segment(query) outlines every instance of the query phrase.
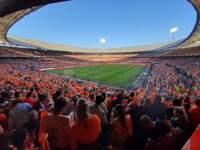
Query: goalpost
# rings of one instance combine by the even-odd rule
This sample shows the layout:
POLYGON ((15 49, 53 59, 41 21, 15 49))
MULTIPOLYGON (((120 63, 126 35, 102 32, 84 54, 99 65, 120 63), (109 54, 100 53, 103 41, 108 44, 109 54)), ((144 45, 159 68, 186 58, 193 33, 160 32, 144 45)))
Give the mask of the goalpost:
POLYGON ((72 77, 75 77, 75 72, 72 70, 66 70, 68 69, 64 70, 63 74, 64 72, 64 75, 68 75, 72 77))

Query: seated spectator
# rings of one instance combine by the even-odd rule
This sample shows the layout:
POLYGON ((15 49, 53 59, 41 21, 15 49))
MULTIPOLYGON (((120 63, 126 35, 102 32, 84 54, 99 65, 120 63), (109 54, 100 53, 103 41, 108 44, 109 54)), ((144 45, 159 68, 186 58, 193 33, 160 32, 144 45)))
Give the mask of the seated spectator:
POLYGON ((97 140, 99 135, 101 131, 101 122, 98 116, 94 115, 91 115, 88 108, 88 105, 84 99, 80 99, 77 104, 77 112, 78 122, 73 126, 72 131, 72 135, 73 139, 72 144, 72 150, 90 150, 88 149, 94 150, 98 150, 97 140))
POLYGON ((101 120, 102 127, 103 125, 104 127, 107 123, 107 118, 106 114, 102 108, 101 109, 101 104, 103 101, 103 97, 99 95, 96 97, 96 104, 93 105, 89 107, 90 113, 93 114, 97 115, 101 120))

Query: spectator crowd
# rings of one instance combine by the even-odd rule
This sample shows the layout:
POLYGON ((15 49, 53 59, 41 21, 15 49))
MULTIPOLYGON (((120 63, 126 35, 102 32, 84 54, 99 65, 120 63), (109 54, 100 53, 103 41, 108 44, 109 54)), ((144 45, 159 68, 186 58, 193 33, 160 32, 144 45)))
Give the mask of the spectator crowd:
MULTIPOLYGON (((0 60, 0 150, 178 150, 182 148, 185 143, 190 137, 200 122, 200 58, 187 57, 189 58, 152 58, 144 60, 140 59, 127 60, 129 64, 142 63, 151 63, 153 67, 150 74, 147 77, 147 82, 144 88, 129 90, 115 89, 105 86, 53 75, 37 70, 40 69, 55 66, 54 62, 48 61, 21 60, 7 59, 0 60), (20 66, 27 66, 21 70, 20 66)), ((64 63, 61 62, 57 64, 64 67, 64 63)), ((70 66, 74 63, 70 61, 70 66)))

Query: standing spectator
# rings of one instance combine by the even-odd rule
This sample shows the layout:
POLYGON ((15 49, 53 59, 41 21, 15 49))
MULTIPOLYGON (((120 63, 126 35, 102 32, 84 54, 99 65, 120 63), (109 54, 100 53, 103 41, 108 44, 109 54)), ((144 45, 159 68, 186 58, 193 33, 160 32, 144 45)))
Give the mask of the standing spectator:
POLYGON ((126 115, 124 106, 120 104, 116 105, 113 118, 111 120, 111 125, 112 125, 114 129, 113 144, 113 148, 116 149, 123 148, 123 146, 128 139, 132 136, 132 124, 131 117, 130 115, 126 115))
POLYGON ((25 103, 29 103, 33 108, 33 106, 36 101, 35 97, 34 99, 32 93, 33 92, 28 92, 26 98, 23 102, 25 103))
POLYGON ((49 137, 50 146, 52 150, 68 150, 70 147, 70 135, 72 124, 70 117, 62 115, 66 113, 67 104, 67 100, 66 98, 61 96, 56 99, 54 106, 54 111, 53 115, 48 116, 43 118, 40 125, 41 125, 41 130, 43 133, 47 133, 49 137))
POLYGON ((165 104, 161 102, 161 97, 160 95, 156 95, 154 99, 154 103, 150 105, 149 109, 150 115, 152 119, 152 120, 156 121, 154 120, 163 120, 165 117, 166 112, 166 108, 165 104))
POLYGON ((73 136, 72 145, 72 150, 98 150, 97 140, 99 135, 101 131, 101 122, 98 116, 89 114, 88 105, 84 99, 80 99, 78 102, 77 107, 77 112, 78 122, 73 126, 72 131, 72 138, 73 136))
POLYGON ((194 129, 200 124, 200 99, 196 99, 195 102, 195 106, 192 107, 189 111, 189 112, 191 116, 192 121, 192 125, 194 129))
POLYGON ((27 103, 22 103, 19 101, 13 101, 11 105, 12 108, 9 113, 9 130, 11 131, 13 129, 19 129, 23 128, 23 125, 27 122, 29 121, 29 113, 32 109, 31 105, 27 103))
POLYGON ((101 123, 104 127, 107 123, 107 118, 106 114, 102 108, 101 109, 101 104, 103 101, 103 97, 99 95, 96 97, 96 104, 95 104, 91 106, 90 106, 89 110, 90 108, 90 113, 93 114, 97 115, 101 120, 101 123))

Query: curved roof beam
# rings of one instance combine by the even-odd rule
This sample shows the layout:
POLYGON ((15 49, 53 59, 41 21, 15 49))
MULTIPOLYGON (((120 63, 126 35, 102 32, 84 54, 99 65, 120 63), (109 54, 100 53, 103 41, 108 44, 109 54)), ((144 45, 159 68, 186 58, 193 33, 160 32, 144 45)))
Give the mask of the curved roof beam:
POLYGON ((23 18, 25 16, 38 9, 42 7, 43 6, 36 6, 38 7, 34 7, 26 9, 20 10, 16 12, 12 13, 0 18, 0 39, 1 43, 9 43, 7 39, 7 33, 10 28, 19 20, 23 18))
POLYGON ((193 6, 197 13, 197 20, 194 28, 189 36, 181 43, 174 48, 190 47, 200 45, 200 0, 188 0, 193 6))

